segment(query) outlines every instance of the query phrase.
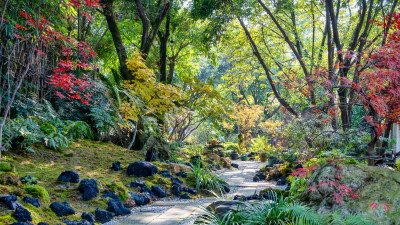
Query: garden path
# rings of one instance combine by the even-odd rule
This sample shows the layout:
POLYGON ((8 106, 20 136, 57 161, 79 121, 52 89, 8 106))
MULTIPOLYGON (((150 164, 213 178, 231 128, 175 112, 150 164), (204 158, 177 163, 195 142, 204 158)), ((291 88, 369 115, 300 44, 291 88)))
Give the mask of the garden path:
MULTIPOLYGON (((121 218, 117 221, 108 222, 107 225, 113 225, 111 224, 122 225, 188 225, 193 223, 197 216, 204 214, 204 208, 217 199, 209 197, 211 198, 201 198, 193 200, 165 199, 158 201, 151 205, 133 208, 131 215, 121 218)), ((277 188, 284 188, 284 186, 277 186, 273 183, 264 181, 260 182, 253 182, 252 180, 257 171, 267 163, 252 161, 234 161, 233 162, 239 165, 239 169, 225 169, 215 172, 222 176, 231 186, 231 192, 226 197, 228 198, 235 195, 243 195, 247 196, 255 194, 268 187, 277 188)))

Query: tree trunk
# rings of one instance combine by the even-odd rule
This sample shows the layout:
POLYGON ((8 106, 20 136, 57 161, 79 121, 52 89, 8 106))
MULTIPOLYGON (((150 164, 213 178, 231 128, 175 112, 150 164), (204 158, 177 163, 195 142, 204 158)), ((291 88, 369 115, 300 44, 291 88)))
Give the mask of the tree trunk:
POLYGON ((101 0, 104 5, 104 15, 107 21, 108 27, 112 36, 114 44, 118 57, 120 66, 120 70, 123 78, 125 79, 123 80, 130 80, 134 79, 133 75, 132 74, 128 69, 126 64, 127 58, 127 56, 125 48, 123 44, 119 29, 117 25, 116 20, 113 9, 113 4, 114 0, 101 0))
POLYGON ((170 34, 169 30, 170 24, 170 15, 168 15, 167 18, 166 23, 166 27, 165 32, 163 35, 161 31, 158 32, 158 34, 160 42, 160 65, 159 69, 160 75, 160 82, 167 82, 167 49, 168 41, 170 34))

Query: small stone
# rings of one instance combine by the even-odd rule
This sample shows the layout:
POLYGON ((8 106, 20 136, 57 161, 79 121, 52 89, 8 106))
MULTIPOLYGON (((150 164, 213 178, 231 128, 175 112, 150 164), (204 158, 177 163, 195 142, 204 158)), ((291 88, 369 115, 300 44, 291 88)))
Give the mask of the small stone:
POLYGON ((77 220, 72 221, 68 220, 66 220, 62 222, 65 223, 67 225, 91 225, 91 223, 86 220, 77 221, 77 220))
POLYGON ((62 172, 59 176, 57 180, 60 181, 66 182, 77 183, 79 182, 79 174, 73 171, 66 171, 62 172))
POLYGON ((68 202, 61 202, 63 203, 58 202, 55 202, 51 203, 50 207, 52 210, 52 211, 56 213, 56 215, 60 217, 65 216, 71 215, 75 214, 75 213, 74 209, 70 206, 68 202))
POLYGON ((111 169, 115 171, 120 171, 122 169, 119 161, 112 163, 112 165, 111 169))
POLYGON ((177 183, 173 183, 171 190, 174 195, 176 196, 180 196, 182 191, 182 187, 181 184, 177 183))
POLYGON ((91 213, 87 212, 83 212, 81 216, 81 218, 87 221, 92 225, 96 224, 95 223, 95 216, 91 213))
POLYGON ((150 198, 155 198, 155 196, 151 189, 146 186, 143 187, 142 186, 140 192, 143 193, 147 193, 152 197, 150 198))
POLYGON ((80 183, 78 189, 82 194, 83 192, 83 200, 86 201, 93 199, 99 192, 97 185, 97 181, 93 179, 83 179, 80 183))
POLYGON ((23 198, 23 201, 28 204, 30 204, 36 207, 36 208, 40 207, 40 204, 39 199, 35 198, 32 198, 27 196, 23 198))
POLYGON ((136 180, 130 183, 130 187, 141 187, 146 186, 146 183, 144 181, 140 180, 136 180))
POLYGON ((95 217, 97 222, 102 223, 106 223, 112 220, 112 218, 114 215, 113 213, 97 208, 95 212, 95 217))
POLYGON ((191 199, 191 197, 187 194, 189 193, 185 193, 181 195, 180 198, 183 199, 191 199))
POLYGON ((230 187, 228 183, 225 183, 221 186, 223 186, 223 189, 224 193, 229 193, 230 191, 230 187))
POLYGON ((197 191, 195 189, 191 188, 183 188, 182 190, 185 192, 187 192, 192 195, 196 196, 197 195, 197 191))
POLYGON ((34 225, 32 223, 22 222, 15 222, 10 225, 34 225))
POLYGON ((103 193, 102 197, 104 198, 119 199, 119 197, 113 193, 108 190, 105 190, 103 193))
POLYGON ((171 178, 172 183, 184 184, 183 183, 183 181, 178 178, 174 177, 171 178))
POLYGON ((124 206, 120 200, 114 199, 110 199, 108 203, 107 211, 109 211, 113 213, 118 216, 121 215, 126 215, 131 213, 131 210, 130 210, 124 206))
POLYGON ((22 207, 18 206, 20 207, 17 207, 17 208, 13 214, 13 217, 19 222, 28 222, 32 221, 31 213, 26 209, 22 207))
POLYGON ((49 225, 49 224, 44 222, 40 222, 36 225, 49 225))
POLYGON ((259 179, 260 180, 265 180, 266 179, 266 175, 264 173, 260 172, 259 171, 256 175, 259 179))
POLYGON ((253 182, 259 182, 260 180, 261 179, 257 176, 254 176, 253 178, 253 182))
POLYGON ((162 172, 158 173, 164 177, 168 178, 172 178, 174 176, 171 175, 169 171, 160 171, 162 172))
POLYGON ((239 168, 239 165, 235 163, 232 163, 231 166, 235 168, 239 168))
POLYGON ((184 178, 187 178, 187 173, 184 171, 180 171, 182 172, 176 173, 176 177, 177 176, 184 178))
POLYGON ((278 186, 282 186, 286 184, 287 183, 287 179, 286 178, 282 178, 278 180, 277 183, 278 186))
POLYGON ((185 162, 185 165, 191 167, 189 168, 194 168, 194 167, 191 163, 187 162, 186 164, 185 162))
POLYGON ((159 198, 163 198, 166 197, 166 193, 163 187, 161 186, 153 185, 151 189, 152 193, 154 193, 155 196, 159 198))
POLYGON ((138 177, 148 177, 153 175, 157 173, 158 171, 158 167, 153 164, 149 162, 145 161, 138 161, 133 163, 132 163, 128 166, 127 173, 129 176, 134 175, 138 177))
POLYGON ((149 203, 150 203, 150 198, 148 194, 138 194, 130 192, 131 193, 129 193, 135 202, 136 205, 138 206, 145 205, 149 203))

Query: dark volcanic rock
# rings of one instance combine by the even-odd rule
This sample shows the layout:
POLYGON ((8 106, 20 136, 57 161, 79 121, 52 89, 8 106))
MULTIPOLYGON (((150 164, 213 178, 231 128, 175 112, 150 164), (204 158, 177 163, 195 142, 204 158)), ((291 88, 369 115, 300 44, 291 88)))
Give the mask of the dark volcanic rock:
POLYGON ((233 160, 237 160, 239 158, 239 154, 235 152, 232 152, 230 155, 231 159, 233 160))
POLYGON ((216 168, 217 170, 221 170, 221 166, 218 164, 217 163, 216 168))
POLYGON ((153 185, 151 189, 155 196, 159 198, 163 198, 167 196, 166 195, 164 188, 161 186, 153 185))
POLYGON ((168 178, 172 178, 173 177, 169 171, 160 171, 162 172, 158 173, 164 177, 168 178))
POLYGON ((235 163, 232 163, 231 166, 235 168, 239 168, 239 165, 235 163))
POLYGON ((253 178, 253 182, 259 182, 260 180, 258 176, 254 176, 253 178))
POLYGON ((95 223, 95 216, 91 213, 87 212, 83 212, 81 216, 81 218, 87 221, 92 225, 96 224, 95 223))
POLYGON ((101 197, 105 198, 118 199, 120 198, 115 194, 109 191, 110 190, 105 190, 103 193, 103 195, 101 197))
POLYGON ((138 180, 136 180, 130 183, 130 187, 142 187, 146 186, 146 183, 144 181, 138 180))
POLYGON ((149 162, 145 161, 138 161, 133 163, 132 163, 128 166, 127 173, 129 175, 134 175, 138 177, 146 177, 151 176, 157 173, 158 171, 158 167, 153 164, 149 162))
POLYGON ((237 200, 244 201, 246 200, 246 197, 242 195, 235 195, 233 199, 233 200, 237 200))
POLYGON ((112 163, 112 165, 111 169, 115 171, 120 171, 122 169, 119 161, 112 163))
POLYGON ((230 191, 230 185, 227 183, 225 183, 221 186, 223 186, 223 192, 225 193, 229 193, 230 191))
POLYGON ((0 197, 0 202, 2 202, 6 204, 9 208, 10 210, 14 210, 18 207, 24 207, 19 203, 17 201, 17 196, 11 195, 7 196, 0 197))
POLYGON ((36 225, 49 225, 49 224, 44 222, 40 222, 36 225))
POLYGON ((22 207, 19 206, 12 215, 18 222, 28 222, 32 221, 31 213, 26 209, 22 207))
POLYGON ((259 172, 255 175, 261 180, 265 180, 266 179, 266 175, 264 173, 260 172, 259 172))
POLYGON ((185 193, 181 195, 180 198, 183 199, 191 199, 191 197, 187 194, 189 193, 185 193))
POLYGON ((195 189, 191 188, 182 188, 182 192, 183 191, 195 196, 197 195, 197 191, 195 189))
POLYGON ((32 205, 38 208, 39 206, 40 208, 40 204, 39 199, 35 198, 32 198, 27 196, 23 198, 23 200, 24 202, 32 205))
POLYGON ((295 169, 303 168, 303 165, 301 164, 297 164, 299 165, 296 165, 295 169))
POLYGON ((287 183, 287 179, 286 178, 282 178, 278 180, 277 183, 278 186, 282 186, 286 184, 287 183))
POLYGON ((143 193, 148 193, 149 194, 151 198, 155 198, 155 196, 151 189, 149 187, 145 186, 143 188, 142 186, 140 192, 143 193))
POLYGON ((22 222, 15 222, 10 225, 34 225, 32 223, 22 222))
POLYGON ((227 201, 216 201, 210 204, 207 208, 207 211, 215 213, 221 220, 224 216, 224 215, 230 211, 234 211, 243 210, 246 208, 246 205, 242 203, 244 202, 238 201, 231 200, 227 201))
POLYGON ((108 212, 104 210, 97 208, 95 212, 95 217, 97 222, 104 223, 111 221, 113 216, 114 216, 114 214, 110 212, 108 212))
POLYGON ((125 207, 121 201, 116 199, 110 199, 108 203, 107 211, 109 211, 113 213, 118 216, 121 215, 126 215, 132 213, 130 212, 132 211, 125 207))
POLYGON ((137 206, 145 205, 149 203, 150 203, 150 196, 147 194, 138 194, 130 192, 131 193, 129 193, 135 202, 137 206))
POLYGON ((55 212, 57 216, 61 217, 64 216, 71 215, 75 214, 75 213, 74 209, 70 206, 68 202, 61 202, 63 203, 57 202, 53 202, 52 204, 51 202, 50 208, 51 208, 53 212, 55 212))
POLYGON ((63 171, 59 176, 57 180, 60 181, 75 183, 78 183, 79 181, 79 174, 73 171, 63 171))
POLYGON ((188 166, 190 166, 188 167, 194 168, 194 167, 191 163, 188 162, 184 164, 188 166))
POLYGON ((180 196, 182 191, 182 187, 181 184, 177 183, 173 183, 171 190, 172 193, 176 196, 180 196))
POLYGON ((96 196, 97 196, 97 193, 99 193, 96 180, 92 179, 83 179, 80 183, 78 189, 82 194, 83 192, 83 200, 86 201, 90 200, 96 196))
POLYGON ((176 173, 176 177, 177 176, 184 178, 187 178, 187 172, 183 171, 176 173))
POLYGON ((172 183, 183 184, 183 181, 178 178, 174 177, 171 178, 172 183))

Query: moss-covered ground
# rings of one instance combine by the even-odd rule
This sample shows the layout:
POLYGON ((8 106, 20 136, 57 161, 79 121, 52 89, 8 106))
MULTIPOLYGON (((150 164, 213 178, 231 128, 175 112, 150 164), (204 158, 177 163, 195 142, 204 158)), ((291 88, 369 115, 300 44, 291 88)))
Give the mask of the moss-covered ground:
MULTIPOLYGON (((106 189, 113 190, 122 197, 127 191, 136 192, 138 191, 134 188, 129 187, 129 183, 139 178, 126 175, 126 169, 130 163, 140 160, 144 158, 138 151, 128 150, 110 143, 97 142, 86 140, 78 140, 62 152, 57 152, 38 145, 35 149, 35 153, 26 155, 22 155, 14 152, 7 152, 3 158, 3 162, 13 167, 12 172, 0 172, 3 176, 14 177, 14 183, 6 180, 2 183, 0 181, 0 196, 12 194, 19 196, 18 201, 32 213, 33 223, 44 222, 51 224, 58 224, 64 220, 80 220, 80 216, 82 212, 94 212, 96 208, 107 209, 107 199, 101 198, 101 193, 106 189), (61 172, 71 170, 78 172, 80 176, 80 180, 85 179, 96 179, 100 193, 95 199, 85 202, 81 200, 81 196, 78 191, 78 184, 57 182, 57 179, 61 172), (76 212, 76 215, 59 218, 53 213, 49 207, 50 203, 55 201, 61 202, 65 201, 69 202, 76 212), (18 185, 15 185, 15 176, 23 177, 28 175, 37 178, 38 185, 44 188, 48 193, 48 200, 45 193, 42 197, 41 191, 34 191, 19 182, 18 185), (42 206, 38 208, 23 203, 22 199, 24 196, 39 197, 42 206), (112 163, 117 161, 121 162, 122 170, 117 172, 110 170, 112 163)), ((157 174, 144 180, 149 187, 153 185, 163 185, 165 189, 170 187, 171 181, 157 174)), ((4 206, 0 205, 0 224, 9 224, 15 221, 11 216, 12 211, 10 211, 4 206)), ((167 168, 167 164, 158 162, 155 163, 161 171, 167 168)))

